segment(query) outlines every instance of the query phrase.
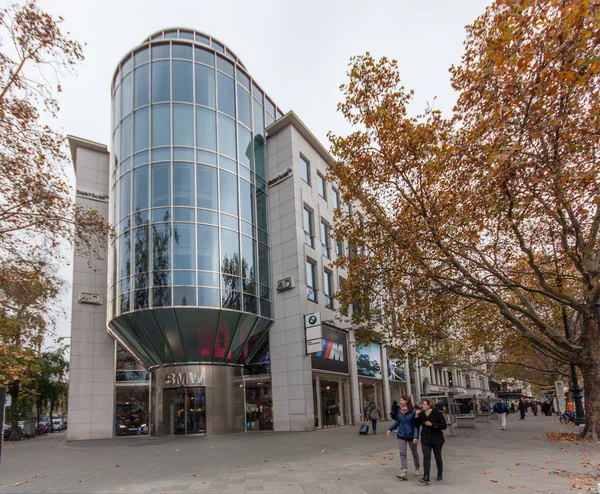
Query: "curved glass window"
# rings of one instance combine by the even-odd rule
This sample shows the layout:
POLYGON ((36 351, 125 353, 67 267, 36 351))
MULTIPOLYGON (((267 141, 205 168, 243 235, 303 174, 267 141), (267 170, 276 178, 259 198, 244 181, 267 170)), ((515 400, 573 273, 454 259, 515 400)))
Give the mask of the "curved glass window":
POLYGON ((127 157, 131 154, 132 144, 132 138, 131 134, 132 128, 132 117, 128 115, 123 121, 121 127, 121 160, 127 157))
POLYGON ((133 202, 133 210, 134 212, 146 209, 149 207, 149 185, 148 166, 142 166, 134 170, 133 202))
POLYGON ((152 105, 152 147, 163 146, 171 145, 171 124, 170 105, 166 104, 167 105, 152 105))
POLYGON ((176 146, 185 146, 194 147, 194 125, 193 106, 191 105, 173 104, 173 144, 176 146))
POLYGON ((170 198, 171 194, 170 163, 152 164, 152 207, 168 206, 171 202, 170 198))
POLYGON ((217 68, 222 71, 224 72, 233 78, 234 76, 234 67, 232 63, 223 58, 219 56, 217 56, 217 68))
POLYGON ((256 136, 254 140, 254 159, 255 171, 258 176, 264 179, 265 178, 265 149, 264 140, 262 136, 256 136))
POLYGON ((123 79, 122 86, 122 115, 127 115, 132 112, 133 94, 133 86, 132 75, 130 74, 123 79))
POLYGON ((238 119, 243 123, 249 128, 251 128, 251 121, 250 98, 250 94, 244 90, 238 85, 238 89, 237 93, 238 99, 238 119))
POLYGON ((236 176, 225 171, 220 171, 220 210, 223 212, 238 216, 238 194, 237 185, 238 181, 236 176))
POLYGON ((265 193, 257 189, 256 191, 257 213, 257 223, 258 227, 265 231, 269 231, 268 224, 268 220, 267 216, 268 204, 267 197, 265 193))
POLYGON ((169 284, 169 278, 168 274, 162 273, 157 275, 157 271, 169 270, 171 266, 170 241, 171 237, 171 223, 165 223, 163 224, 153 224, 152 227, 153 262, 154 278, 154 285, 164 286, 169 284))
POLYGON ((216 227, 203 225, 197 225, 197 266, 199 270, 212 271, 219 271, 219 256, 218 233, 218 228, 216 227))
POLYGON ((130 235, 128 231, 119 237, 119 278, 124 278, 130 276, 131 260, 131 248, 130 235))
POLYGON ((238 154, 240 163, 250 168, 252 168, 251 164, 252 160, 252 140, 251 133, 247 129, 240 125, 238 125, 238 138, 239 142, 238 147, 239 147, 238 154))
MULTIPOLYGON (((219 290, 210 288, 198 288, 198 306, 211 307, 220 307, 220 303, 219 290)), ((209 330, 214 331, 214 327, 212 325, 209 330)), ((212 354, 212 345, 209 350, 212 354)))
POLYGON ((256 244, 254 240, 242 234, 242 268, 243 290, 248 293, 256 293, 255 288, 256 273, 255 269, 256 249, 256 244))
POLYGON ((261 105, 255 100, 253 100, 254 127, 253 128, 255 136, 264 136, 264 120, 263 109, 261 105))
POLYGON ((173 44, 172 49, 172 57, 181 59, 192 60, 192 47, 189 45, 173 44))
POLYGON ((134 139, 133 152, 135 152, 149 148, 149 109, 147 107, 136 111, 134 114, 134 139))
POLYGON ((157 44, 152 46, 152 60, 162 59, 165 58, 169 58, 170 56, 170 45, 168 44, 157 44))
POLYGON ((152 62, 152 102, 170 101, 170 61, 152 62))
POLYGON ((173 256, 173 269, 195 269, 195 234, 194 236, 195 225, 187 223, 174 223, 173 226, 174 251, 173 256))
POLYGON ((134 156, 134 160, 133 165, 135 167, 148 163, 149 159, 149 154, 148 150, 143 152, 138 153, 134 156))
POLYGON ((173 166, 173 205, 178 206, 194 206, 194 163, 185 163, 175 162, 173 166))
POLYGON ((120 85, 116 87, 115 96, 115 121, 117 126, 121 119, 121 85, 120 85))
POLYGON ((120 192, 120 218, 127 217, 131 212, 131 173, 127 173, 121 177, 120 182, 121 189, 120 192))
POLYGON ((199 107, 196 107, 196 147, 216 151, 216 119, 214 111, 199 107))
POLYGON ((219 72, 217 75, 218 93, 218 109, 234 118, 235 116, 235 108, 234 85, 234 80, 224 74, 219 72))
POLYGON ((238 276, 241 274, 240 265, 239 233, 227 230, 221 230, 221 272, 225 274, 238 276))
POLYGON ((254 187, 249 183, 242 179, 238 182, 240 182, 240 210, 241 218, 251 223, 254 223, 254 187))
MULTIPOLYGON (((148 272, 149 268, 149 228, 147 225, 140 227, 133 230, 134 240, 134 273, 143 273, 148 272)), ((136 287, 141 288, 146 286, 145 280, 138 276, 136 280, 136 287)))
POLYGON ((138 66, 145 63, 149 61, 149 49, 146 48, 139 51, 135 53, 134 58, 135 66, 138 66))
POLYGON ((201 165, 197 165, 197 207, 217 210, 217 200, 218 196, 217 191, 217 170, 212 167, 201 165))
POLYGON ((195 65, 195 80, 196 104, 198 104, 210 107, 215 109, 215 88, 214 69, 209 68, 201 65, 195 65))
POLYGON ((173 61, 173 101, 193 102, 193 78, 192 71, 193 65, 191 62, 173 61))
POLYGON ((215 55, 211 52, 202 48, 197 47, 195 50, 195 62, 206 64, 214 67, 215 61, 215 55))
POLYGON ((219 153, 229 156, 235 159, 236 157, 236 132, 234 120, 220 114, 219 117, 219 153))

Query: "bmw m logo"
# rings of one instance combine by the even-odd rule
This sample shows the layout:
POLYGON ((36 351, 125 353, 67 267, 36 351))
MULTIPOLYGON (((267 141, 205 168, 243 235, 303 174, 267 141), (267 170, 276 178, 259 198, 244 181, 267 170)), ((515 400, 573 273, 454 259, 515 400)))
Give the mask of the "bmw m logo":
POLYGON ((311 324, 315 324, 317 322, 317 318, 316 315, 311 315, 309 318, 309 323, 311 324))

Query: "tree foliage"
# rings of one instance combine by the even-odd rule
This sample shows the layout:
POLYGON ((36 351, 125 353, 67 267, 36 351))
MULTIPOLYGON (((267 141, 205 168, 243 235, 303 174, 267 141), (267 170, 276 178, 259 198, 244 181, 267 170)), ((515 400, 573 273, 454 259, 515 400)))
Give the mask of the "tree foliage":
POLYGON ((342 306, 359 296, 365 309, 353 317, 356 323, 368 323, 374 312, 383 312, 392 341, 424 351, 434 342, 459 343, 465 351, 519 335, 548 357, 580 366, 585 380, 587 433, 596 437, 600 430, 600 341, 594 306, 600 296, 598 232, 600 225, 599 153, 600 147, 600 2, 596 0, 498 0, 468 28, 462 63, 450 69, 452 84, 459 96, 451 119, 430 108, 418 117, 408 115, 407 106, 413 94, 402 86, 396 62, 384 58, 376 62, 369 54, 353 58, 339 109, 356 130, 345 137, 331 135, 332 151, 338 160, 330 178, 339 182, 345 200, 356 201, 355 213, 337 215, 337 227, 354 247, 353 254, 337 261, 350 272, 341 294, 342 306), (562 314, 564 309, 575 322, 570 335, 565 335, 562 314))

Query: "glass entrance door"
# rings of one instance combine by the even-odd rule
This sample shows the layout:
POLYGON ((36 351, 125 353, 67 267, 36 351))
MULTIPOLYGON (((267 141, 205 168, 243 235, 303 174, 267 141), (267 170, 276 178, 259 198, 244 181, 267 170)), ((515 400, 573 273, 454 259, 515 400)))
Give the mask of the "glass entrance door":
POLYGON ((170 390, 170 403, 171 421, 172 427, 171 432, 176 435, 183 434, 197 434, 206 432, 206 410, 205 387, 195 387, 193 388, 179 388, 170 390))

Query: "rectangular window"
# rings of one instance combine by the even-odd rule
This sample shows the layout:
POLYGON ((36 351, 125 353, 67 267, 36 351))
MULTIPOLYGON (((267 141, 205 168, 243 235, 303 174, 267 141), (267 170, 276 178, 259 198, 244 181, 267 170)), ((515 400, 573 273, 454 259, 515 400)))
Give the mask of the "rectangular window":
POLYGON ((303 213, 303 221, 304 235, 305 243, 314 249, 314 236, 313 217, 313 213, 305 207, 303 213))
POLYGON ((343 240, 337 240, 336 243, 336 255, 339 256, 343 256, 344 254, 344 245, 343 240))
POLYGON ((329 226, 325 222, 321 221, 321 239, 322 255, 330 259, 330 249, 329 230, 329 226))
POLYGON ((302 156, 300 156, 301 165, 301 169, 300 171, 301 177, 306 183, 310 185, 311 184, 310 177, 310 163, 302 156))
POLYGON ((332 284, 333 286, 332 277, 332 273, 327 270, 324 270, 324 283, 323 287, 324 301, 326 308, 333 308, 333 299, 332 297, 333 293, 332 284))
POLYGON ((319 173, 317 174, 318 188, 318 192, 320 196, 326 200, 327 200, 326 193, 326 182, 324 177, 319 173))
POLYGON ((332 194, 333 200, 333 206, 334 208, 338 208, 340 205, 340 193, 336 189, 332 189, 333 195, 332 194))
POLYGON ((313 302, 317 302, 316 276, 315 275, 316 271, 316 267, 314 263, 308 260, 306 262, 306 276, 307 294, 307 298, 313 302))

